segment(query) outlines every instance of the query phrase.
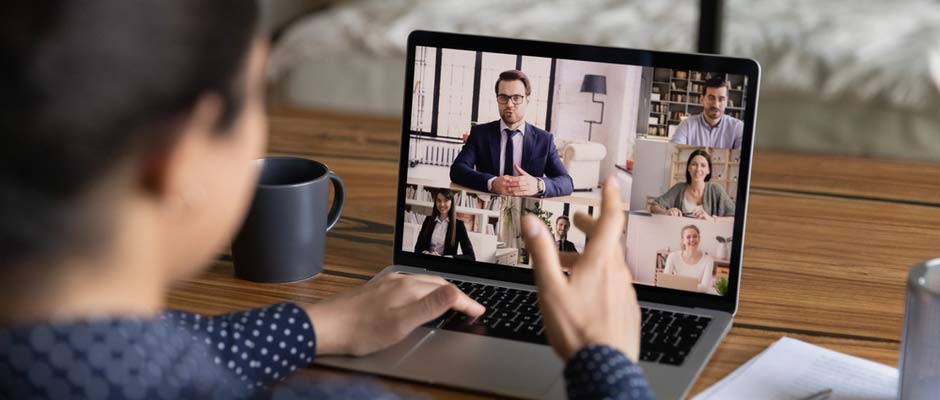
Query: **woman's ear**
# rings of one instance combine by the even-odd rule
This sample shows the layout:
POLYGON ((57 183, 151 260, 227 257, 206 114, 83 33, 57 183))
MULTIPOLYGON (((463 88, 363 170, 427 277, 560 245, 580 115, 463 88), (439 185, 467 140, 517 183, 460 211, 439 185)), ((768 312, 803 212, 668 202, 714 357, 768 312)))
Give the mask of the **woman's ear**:
POLYGON ((206 94, 200 97, 189 113, 182 117, 180 123, 171 125, 175 132, 168 133, 174 138, 163 146, 144 152, 139 186, 147 195, 152 196, 162 203, 177 204, 181 199, 185 200, 191 197, 192 192, 200 190, 192 180, 192 172, 199 163, 202 152, 209 144, 208 140, 215 130, 222 111, 222 101, 220 96, 215 94, 206 94))

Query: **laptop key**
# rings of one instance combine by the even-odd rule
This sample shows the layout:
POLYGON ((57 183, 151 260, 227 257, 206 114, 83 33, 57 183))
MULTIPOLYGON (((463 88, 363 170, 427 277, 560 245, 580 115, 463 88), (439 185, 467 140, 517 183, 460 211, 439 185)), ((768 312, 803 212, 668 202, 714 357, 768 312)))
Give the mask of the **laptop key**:
POLYGON ((458 313, 452 310, 449 310, 439 317, 432 320, 422 325, 423 326, 429 328, 435 328, 439 326, 444 322, 456 315, 466 315, 461 313, 458 313))
POLYGON ((657 362, 661 357, 662 353, 655 351, 641 351, 640 358, 641 361, 653 362, 657 362))
POLYGON ((506 331, 516 331, 516 328, 521 325, 521 324, 522 323, 509 320, 503 319, 500 324, 496 327, 496 329, 506 331))
POLYGON ((495 329, 501 325, 502 319, 496 317, 492 318, 487 322, 483 322, 488 328, 495 329))
POLYGON ((436 324, 441 329, 541 344, 547 344, 544 334, 544 328, 541 323, 541 314, 538 308, 538 297, 536 292, 519 289, 487 285, 478 283, 467 284, 465 281, 449 280, 475 300, 486 307, 484 315, 474 319, 451 312, 448 317, 436 324))
POLYGON ((707 317, 669 311, 643 308, 641 312, 642 323, 641 330, 641 361, 656 362, 671 365, 681 365, 706 328, 711 319, 707 317))
POLYGON ((677 365, 675 366, 681 365, 684 361, 685 357, 681 357, 676 355, 664 355, 658 362, 665 364, 673 365, 677 365))

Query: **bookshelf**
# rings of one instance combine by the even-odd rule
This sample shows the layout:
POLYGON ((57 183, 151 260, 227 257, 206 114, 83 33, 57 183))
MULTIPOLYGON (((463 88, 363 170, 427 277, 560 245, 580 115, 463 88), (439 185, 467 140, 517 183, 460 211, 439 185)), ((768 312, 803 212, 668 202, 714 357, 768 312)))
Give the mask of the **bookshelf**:
POLYGON ((689 116, 701 113, 703 109, 700 100, 701 92, 706 79, 717 76, 722 76, 731 83, 728 93, 729 98, 725 113, 741 120, 746 102, 747 77, 743 75, 708 73, 700 71, 659 68, 655 68, 651 77, 648 115, 649 119, 646 137, 656 139, 669 140, 672 136, 680 122, 689 116))
MULTIPOLYGON (((712 160, 711 165, 711 177, 710 181, 720 184, 733 201, 736 201, 736 194, 738 183, 738 176, 740 161, 740 149, 713 148, 704 148, 711 156, 712 160)), ((676 145, 676 150, 672 155, 670 163, 669 188, 680 182, 685 182, 685 174, 689 156, 695 149, 702 149, 702 147, 686 145, 676 145)))

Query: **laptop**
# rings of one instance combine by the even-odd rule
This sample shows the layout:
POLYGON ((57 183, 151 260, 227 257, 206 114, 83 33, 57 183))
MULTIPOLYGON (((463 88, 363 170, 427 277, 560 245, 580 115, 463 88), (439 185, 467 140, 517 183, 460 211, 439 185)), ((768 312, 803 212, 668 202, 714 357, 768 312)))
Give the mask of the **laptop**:
POLYGON ((675 289, 687 291, 697 291, 698 289, 699 279, 692 277, 668 274, 662 274, 658 277, 657 286, 660 287, 675 289))
POLYGON ((419 328, 397 345, 367 357, 319 357, 321 365, 517 398, 564 398, 563 363, 546 343, 530 261, 519 227, 523 214, 534 213, 548 224, 562 251, 581 252, 589 239, 570 222, 577 211, 596 216, 600 205, 599 183, 613 174, 620 184, 623 211, 628 216, 621 241, 643 314, 640 363, 656 395, 662 399, 683 398, 730 327, 737 308, 760 68, 754 60, 699 54, 685 54, 420 31, 414 31, 408 39, 393 263, 380 273, 429 274, 442 276, 488 308, 485 315, 475 319, 451 311, 419 328), (708 155, 708 185, 719 188, 726 203, 705 219, 673 216, 656 207, 669 200, 669 191, 686 183, 690 160, 701 166, 703 152, 708 155), (685 284, 655 286, 669 255, 684 250, 712 255, 721 250, 721 256, 681 268, 714 270, 715 287, 703 293, 685 284), (500 195, 490 178, 515 173, 505 161, 509 157, 527 173, 542 180, 527 196, 500 195), (703 137, 714 142, 694 143, 703 137), (684 136, 685 143, 670 142, 684 136))

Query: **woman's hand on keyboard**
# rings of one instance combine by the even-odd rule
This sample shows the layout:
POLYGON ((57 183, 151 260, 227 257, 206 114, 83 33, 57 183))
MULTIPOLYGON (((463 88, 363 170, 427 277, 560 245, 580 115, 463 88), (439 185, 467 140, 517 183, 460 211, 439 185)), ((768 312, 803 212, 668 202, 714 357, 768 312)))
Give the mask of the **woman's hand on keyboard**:
POLYGON ((638 360, 640 332, 640 311, 632 284, 632 276, 626 264, 622 246, 622 239, 625 219, 616 179, 611 178, 606 181, 602 190, 602 213, 596 221, 585 215, 576 214, 576 225, 585 232, 589 240, 584 252, 575 259, 569 259, 571 276, 565 276, 554 240, 542 221, 533 216, 527 216, 522 224, 527 247, 532 257, 532 263, 539 292, 539 302, 549 343, 566 362, 584 347, 593 344, 603 344, 617 348, 634 362, 638 360))
POLYGON ((419 326, 441 315, 450 309, 476 317, 484 313, 485 308, 456 287, 439 276, 390 273, 371 281, 360 287, 343 293, 333 298, 304 307, 313 323, 317 341, 316 355, 335 354, 364 355, 378 351, 397 343, 419 326))

